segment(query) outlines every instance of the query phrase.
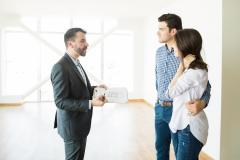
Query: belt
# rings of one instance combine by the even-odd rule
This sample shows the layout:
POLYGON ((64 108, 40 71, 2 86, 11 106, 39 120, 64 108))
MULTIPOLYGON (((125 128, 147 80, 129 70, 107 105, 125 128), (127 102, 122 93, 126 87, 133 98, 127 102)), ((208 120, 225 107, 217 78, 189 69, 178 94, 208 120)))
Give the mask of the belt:
POLYGON ((161 106, 166 107, 168 107, 173 106, 173 102, 171 101, 163 101, 159 100, 158 102, 161 106))

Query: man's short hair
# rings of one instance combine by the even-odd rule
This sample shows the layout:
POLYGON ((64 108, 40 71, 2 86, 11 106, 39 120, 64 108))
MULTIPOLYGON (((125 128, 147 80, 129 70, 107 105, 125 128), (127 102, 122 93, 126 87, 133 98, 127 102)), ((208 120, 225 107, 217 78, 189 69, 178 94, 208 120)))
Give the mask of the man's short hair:
POLYGON ((178 15, 174 14, 173 14, 167 13, 169 14, 164 14, 158 18, 158 22, 166 22, 168 27, 170 30, 175 28, 177 30, 181 30, 182 28, 182 23, 181 19, 178 15))
POLYGON ((74 40, 75 37, 77 32, 81 32, 85 34, 88 33, 86 31, 81 28, 71 28, 68 30, 67 31, 64 35, 64 42, 67 49, 67 42, 71 40, 71 41, 74 40))

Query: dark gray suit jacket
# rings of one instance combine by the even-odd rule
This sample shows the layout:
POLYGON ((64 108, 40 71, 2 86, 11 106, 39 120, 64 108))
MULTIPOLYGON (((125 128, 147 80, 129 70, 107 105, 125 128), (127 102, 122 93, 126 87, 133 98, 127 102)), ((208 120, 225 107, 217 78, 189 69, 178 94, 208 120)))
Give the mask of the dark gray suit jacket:
POLYGON ((85 72, 87 80, 87 88, 80 73, 77 68, 68 54, 66 54, 53 66, 51 74, 51 80, 53 88, 54 96, 55 103, 57 107, 57 110, 55 118, 54 128, 58 127, 57 128, 60 135, 64 140, 79 140, 86 137, 90 131, 92 114, 92 109, 89 109, 89 101, 92 97, 94 87, 91 86, 90 82, 85 72))

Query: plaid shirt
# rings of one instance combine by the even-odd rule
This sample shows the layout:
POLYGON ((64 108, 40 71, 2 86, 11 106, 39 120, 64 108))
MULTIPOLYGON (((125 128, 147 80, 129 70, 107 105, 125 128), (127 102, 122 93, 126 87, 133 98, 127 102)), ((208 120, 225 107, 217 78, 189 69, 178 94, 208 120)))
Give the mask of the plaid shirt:
POLYGON ((158 49, 156 53, 156 64, 155 68, 156 78, 156 89, 158 94, 157 98, 162 101, 172 101, 172 99, 169 99, 165 94, 169 84, 175 75, 178 68, 180 62, 179 61, 177 57, 175 57, 173 50, 174 49, 170 50, 168 49, 167 45, 165 45, 159 48, 158 49))

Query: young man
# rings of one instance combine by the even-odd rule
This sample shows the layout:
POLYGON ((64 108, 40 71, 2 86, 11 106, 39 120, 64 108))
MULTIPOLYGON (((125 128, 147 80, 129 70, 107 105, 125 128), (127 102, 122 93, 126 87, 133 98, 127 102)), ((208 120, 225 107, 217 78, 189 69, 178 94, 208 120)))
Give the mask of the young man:
MULTIPOLYGON (((54 98, 57 109, 54 127, 57 127, 59 135, 63 138, 65 147, 65 154, 66 160, 83 160, 84 156, 87 138, 91 126, 92 112, 92 106, 104 106, 105 100, 103 96, 96 97, 95 99, 92 99, 93 91, 94 87, 91 85, 86 73, 78 60, 80 56, 85 56, 88 45, 85 35, 87 32, 80 28, 71 28, 65 33, 64 38, 66 48, 66 52, 64 56, 53 66, 51 74, 51 80, 53 88, 54 94, 54 98)), ((105 85, 100 85, 100 87, 105 87, 105 85)))
MULTIPOLYGON (((155 145, 157 153, 157 160, 169 160, 169 151, 171 140, 171 132, 169 126, 169 122, 171 118, 172 112, 172 99, 166 98, 166 93, 168 86, 170 82, 174 76, 178 68, 179 64, 179 60, 175 57, 173 49, 169 46, 172 46, 174 36, 177 32, 177 31, 182 29, 182 22, 180 17, 174 14, 164 14, 158 18, 159 25, 159 29, 157 33, 160 43, 166 43, 161 47, 157 49, 156 56, 156 79, 157 101, 155 107, 155 126, 156 140, 155 145)), ((196 114, 204 108, 208 104, 210 97, 210 93, 211 87, 208 82, 208 86, 201 99, 189 102, 186 105, 187 108, 192 115, 196 114)), ((174 136, 172 136, 174 148, 174 150, 177 150, 177 146, 175 141, 174 136)))

